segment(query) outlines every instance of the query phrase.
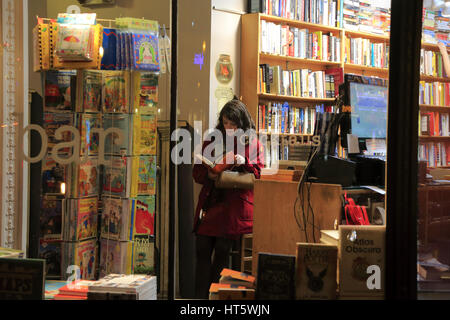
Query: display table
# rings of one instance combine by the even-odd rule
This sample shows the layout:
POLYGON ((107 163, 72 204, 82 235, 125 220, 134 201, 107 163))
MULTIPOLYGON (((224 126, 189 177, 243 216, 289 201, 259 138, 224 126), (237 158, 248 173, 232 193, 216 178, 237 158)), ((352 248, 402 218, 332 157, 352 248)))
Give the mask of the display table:
POLYGON ((341 199, 342 189, 341 185, 310 183, 305 184, 303 188, 303 205, 305 214, 310 218, 306 226, 308 241, 303 230, 303 213, 301 209, 301 197, 296 201, 298 194, 298 182, 286 181, 256 180, 254 188, 254 219, 253 232, 252 275, 257 276, 257 260, 259 252, 296 255, 296 242, 320 242, 320 229, 335 229, 340 218, 342 204, 341 199), (314 212, 315 230, 315 241, 313 239, 312 212, 314 212))

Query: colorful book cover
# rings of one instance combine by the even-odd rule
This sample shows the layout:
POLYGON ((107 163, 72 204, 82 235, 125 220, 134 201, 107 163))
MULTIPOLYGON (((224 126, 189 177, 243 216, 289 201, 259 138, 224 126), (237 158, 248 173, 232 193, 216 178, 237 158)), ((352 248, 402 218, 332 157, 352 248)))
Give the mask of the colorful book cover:
POLYGON ((130 259, 132 251, 132 242, 128 241, 116 241, 112 240, 102 239, 100 242, 100 277, 102 278, 110 274, 129 274, 131 271, 131 261, 130 259))
POLYGON ((99 194, 99 179, 100 175, 98 171, 98 159, 94 157, 95 158, 89 158, 86 162, 79 164, 72 164, 77 167, 78 171, 77 185, 77 189, 74 195, 78 197, 83 197, 97 195, 99 194))
POLYGON ((98 71, 88 70, 81 70, 78 75, 80 83, 80 95, 78 98, 79 103, 81 104, 77 111, 84 112, 92 112, 96 113, 101 111, 102 97, 102 73, 98 71))
POLYGON ((74 102, 71 98, 71 77, 76 77, 76 72, 71 70, 63 71, 57 71, 54 70, 45 72, 44 89, 44 112, 51 112, 72 111, 74 102))
MULTIPOLYGON (((63 126, 73 126, 73 113, 44 113, 44 117, 43 126, 48 138, 48 152, 51 152, 54 146, 59 143, 64 142, 68 142, 72 141, 72 134, 68 131, 64 131, 62 134, 62 139, 60 140, 56 139, 55 133, 57 129, 63 126)), ((59 149, 58 153, 70 153, 70 148, 62 148, 64 149, 59 149)))
POLYGON ((34 62, 33 71, 48 70, 50 69, 50 39, 49 24, 39 23, 33 29, 33 34, 34 62))
POLYGON ((133 159, 133 166, 132 183, 131 192, 132 196, 141 195, 155 195, 156 191, 156 156, 134 156, 133 159))
POLYGON ((108 134, 105 138, 105 154, 127 155, 131 155, 131 141, 132 141, 130 133, 131 121, 131 116, 127 114, 105 114, 103 117, 103 128, 105 131, 110 128, 120 129, 123 135, 123 140, 121 144, 116 143, 117 135, 115 134, 108 134))
POLYGON ((337 246, 317 243, 297 243, 296 287, 296 300, 313 299, 326 299, 324 300, 336 299, 337 279, 337 246))
POLYGON ((126 157, 105 157, 106 164, 104 165, 103 184, 103 195, 110 195, 126 197, 129 195, 129 182, 128 173, 129 167, 128 163, 130 160, 126 157))
POLYGON ((126 241, 128 238, 130 231, 130 203, 128 199, 115 198, 109 197, 102 197, 103 205, 101 224, 101 234, 102 238, 107 239, 126 241))
POLYGON ((55 54, 59 57, 64 60, 77 61, 92 61, 91 52, 93 32, 91 32, 91 25, 72 25, 60 24, 55 50, 55 54))
POLYGON ((159 72, 160 68, 159 63, 159 58, 158 54, 159 50, 159 40, 157 35, 135 32, 132 35, 133 62, 133 70, 144 70, 156 72, 159 72))
POLYGON ((67 285, 67 281, 59 280, 46 280, 45 283, 45 290, 44 294, 45 296, 45 300, 53 300, 55 295, 59 294, 59 289, 64 286, 67 285))
POLYGON ((103 86, 104 90, 103 112, 108 113, 128 113, 130 105, 129 96, 129 73, 122 71, 104 71, 104 82, 103 86))
POLYGON ((62 235, 63 203, 63 199, 59 197, 55 196, 44 196, 41 200, 40 226, 41 233, 41 237, 45 239, 61 239, 62 235))
POLYGON ((42 162, 42 194, 62 194, 61 185, 62 183, 66 183, 67 176, 66 174, 67 170, 67 166, 58 163, 51 157, 46 156, 42 162))
POLYGON ((158 103, 158 83, 159 79, 157 74, 146 72, 133 72, 133 84, 134 104, 133 113, 145 114, 157 107, 158 103))
POLYGON ((156 155, 157 121, 157 115, 156 111, 149 114, 133 115, 133 128, 134 126, 133 135, 133 153, 136 155, 156 155))
POLYGON ((95 155, 98 154, 99 148, 99 134, 93 132, 93 128, 101 128, 101 118, 99 114, 91 114, 83 113, 80 120, 81 130, 81 147, 80 145, 81 154, 95 155))
POLYGON ((97 239, 91 239, 89 240, 81 241, 76 244, 75 250, 75 263, 80 269, 80 279, 87 280, 93 280, 96 278, 97 254, 97 239))
POLYGON ((131 241, 135 235, 143 235, 150 236, 154 237, 155 210, 155 196, 139 196, 133 199, 132 206, 132 223, 133 227, 132 234, 129 236, 131 241))
POLYGON ((40 259, 44 259, 46 263, 45 264, 46 268, 45 269, 46 278, 61 278, 61 241, 51 241, 43 239, 40 239, 40 242, 38 258, 40 259))
POLYGON ((132 264, 132 274, 152 274, 155 272, 154 253, 154 241, 147 236, 143 235, 136 235, 133 239, 132 264))
POLYGON ((97 235, 98 208, 98 201, 97 197, 93 197, 89 198, 84 198, 76 200, 78 202, 77 219, 76 217, 77 225, 77 229, 76 240, 81 240, 89 238, 96 237, 97 235))
POLYGON ((101 61, 101 70, 117 70, 117 58, 116 54, 117 54, 116 50, 117 42, 117 34, 116 29, 112 28, 103 28, 103 42, 102 46, 104 50, 104 54, 101 61))

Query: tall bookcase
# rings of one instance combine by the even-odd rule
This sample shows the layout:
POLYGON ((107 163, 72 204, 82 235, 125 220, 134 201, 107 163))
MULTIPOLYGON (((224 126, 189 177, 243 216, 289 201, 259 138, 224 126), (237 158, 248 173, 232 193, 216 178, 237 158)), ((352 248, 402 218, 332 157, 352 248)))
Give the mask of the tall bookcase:
MULTIPOLYGON (((389 75, 388 62, 390 36, 347 30, 340 28, 287 19, 260 13, 242 15, 241 53, 241 69, 240 92, 243 102, 247 105, 249 112, 257 123, 259 104, 268 101, 288 102, 298 109, 319 104, 331 104, 335 98, 314 98, 277 95, 259 92, 259 64, 280 65, 286 70, 307 69, 312 71, 325 70, 331 68, 341 67, 344 74, 349 73, 367 76, 373 76, 388 79, 389 75), (281 55, 268 54, 261 51, 261 21, 302 29, 307 29, 312 32, 319 31, 341 37, 340 60, 336 62, 311 59, 305 59, 281 55), (351 53, 348 46, 350 39, 363 39, 371 44, 380 44, 386 54, 382 57, 378 51, 378 57, 382 62, 377 68, 369 63, 354 63, 351 58, 351 53)), ((420 104, 420 113, 429 112, 450 113, 450 106, 420 104)), ((450 146, 450 136, 424 136, 420 135, 420 143, 440 142, 450 146)), ((450 78, 421 74, 421 81, 429 83, 437 82, 442 83, 450 83, 450 78)), ((429 51, 439 52, 438 45, 422 43, 422 48, 429 51)), ((304 134, 280 134, 280 136, 295 136, 300 137, 304 134)))

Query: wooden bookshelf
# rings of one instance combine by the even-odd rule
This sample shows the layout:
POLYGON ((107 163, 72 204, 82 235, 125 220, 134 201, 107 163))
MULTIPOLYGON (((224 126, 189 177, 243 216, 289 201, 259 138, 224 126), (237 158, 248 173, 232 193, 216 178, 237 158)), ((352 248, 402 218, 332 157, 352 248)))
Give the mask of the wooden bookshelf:
POLYGON ((433 82, 450 82, 450 78, 446 77, 438 77, 421 74, 420 76, 420 80, 422 81, 433 82))
POLYGON ((318 103, 331 103, 336 99, 332 98, 318 98, 304 97, 292 96, 280 95, 264 93, 259 93, 258 96, 261 100, 269 100, 271 101, 276 100, 292 102, 305 102, 313 104, 318 103))
POLYGON ((282 133, 270 132, 258 131, 257 134, 260 135, 264 135, 264 134, 269 136, 270 135, 278 135, 282 137, 287 137, 291 136, 300 137, 300 136, 307 137, 312 137, 313 135, 314 134, 309 134, 293 133, 295 134, 287 133, 282 133))
POLYGON ((390 36, 385 35, 373 34, 365 32, 354 31, 348 30, 344 30, 345 36, 347 36, 351 38, 360 38, 369 39, 376 42, 389 42, 390 40, 390 36))
POLYGON ((450 112, 450 106, 431 105, 421 104, 419 104, 419 107, 421 111, 439 112, 450 112))
POLYGON ((283 64, 288 62, 294 65, 292 66, 299 65, 306 65, 306 67, 317 66, 324 68, 325 67, 341 67, 341 62, 326 61, 322 60, 312 59, 304 59, 295 57, 278 55, 264 53, 260 53, 260 63, 267 63, 271 64, 276 63, 283 64))
POLYGON ((449 140, 450 138, 450 136, 428 136, 420 135, 419 138, 421 140, 449 140))
POLYGON ((260 13, 259 16, 261 20, 263 20, 279 24, 288 25, 292 27, 303 28, 309 29, 314 31, 318 31, 335 32, 340 33, 344 30, 343 29, 335 27, 317 24, 296 20, 288 19, 270 15, 260 13))

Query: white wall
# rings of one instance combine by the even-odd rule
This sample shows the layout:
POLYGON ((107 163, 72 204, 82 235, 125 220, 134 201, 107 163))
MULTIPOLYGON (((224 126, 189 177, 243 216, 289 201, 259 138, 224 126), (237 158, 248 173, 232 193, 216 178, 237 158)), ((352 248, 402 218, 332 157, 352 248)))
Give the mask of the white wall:
POLYGON ((222 0, 212 0, 211 27, 211 55, 210 82, 209 119, 209 128, 214 127, 217 123, 218 114, 225 103, 235 95, 239 97, 239 91, 240 81, 239 77, 240 65, 240 50, 241 28, 241 14, 232 12, 244 12, 245 10, 247 1, 243 0, 234 0, 230 1, 222 0), (233 76, 230 82, 226 84, 220 83, 217 79, 215 69, 221 54, 229 55, 233 69, 233 76))

